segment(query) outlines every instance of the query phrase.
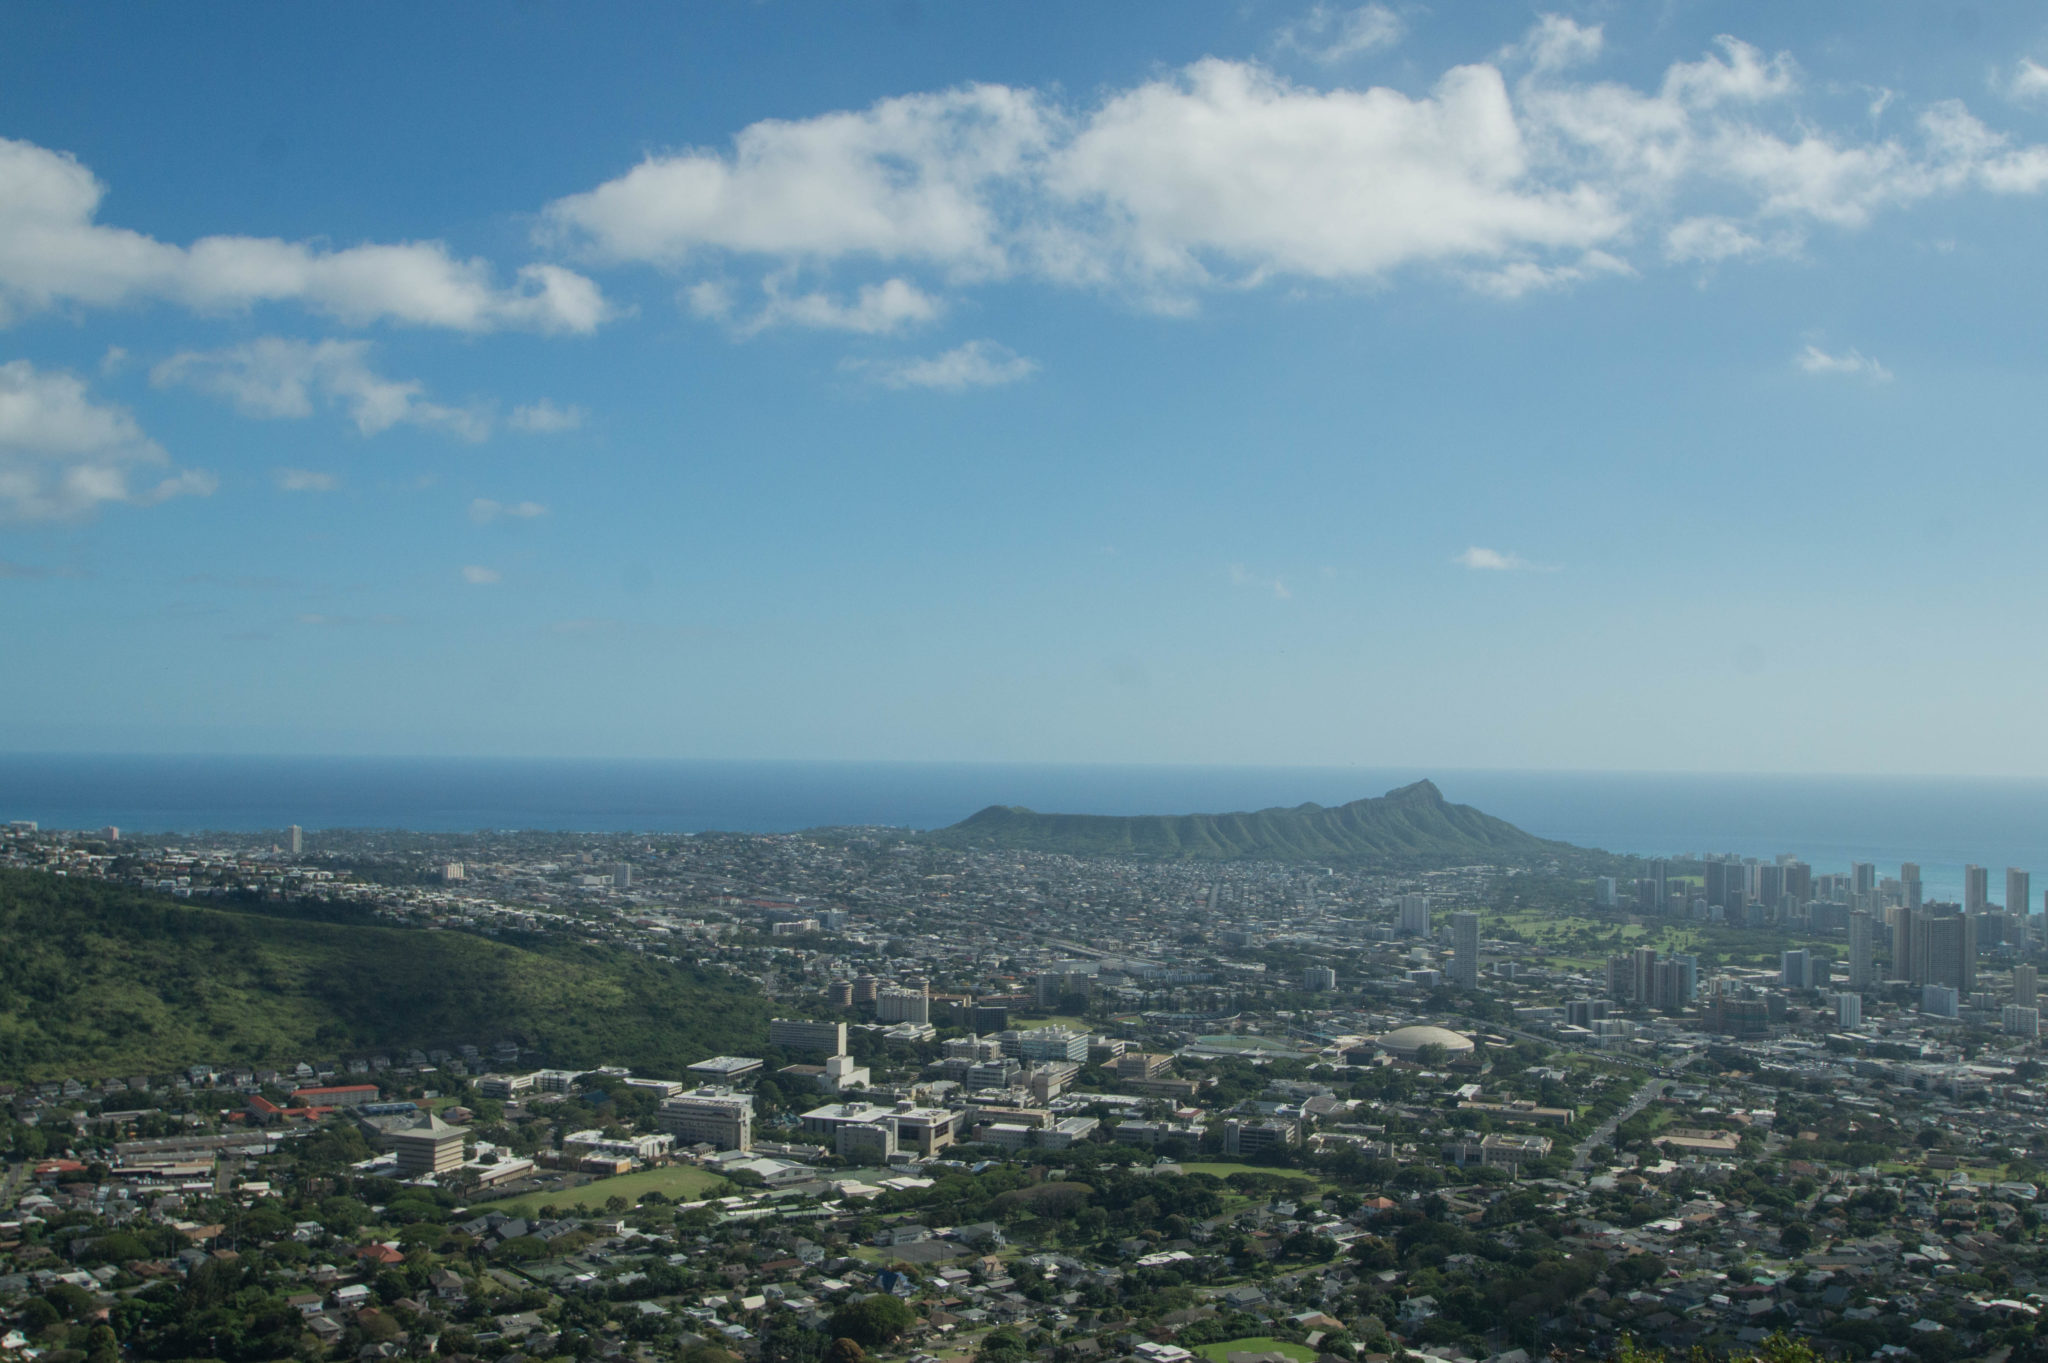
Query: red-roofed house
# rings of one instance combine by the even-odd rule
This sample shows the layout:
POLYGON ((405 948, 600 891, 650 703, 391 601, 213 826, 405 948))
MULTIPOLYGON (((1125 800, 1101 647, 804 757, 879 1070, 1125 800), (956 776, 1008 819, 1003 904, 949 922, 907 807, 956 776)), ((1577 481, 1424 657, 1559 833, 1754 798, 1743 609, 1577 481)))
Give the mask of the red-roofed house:
POLYGON ((291 1097, 295 1105, 310 1107, 355 1107, 377 1102, 382 1091, 373 1084, 303 1088, 293 1091, 291 1097))

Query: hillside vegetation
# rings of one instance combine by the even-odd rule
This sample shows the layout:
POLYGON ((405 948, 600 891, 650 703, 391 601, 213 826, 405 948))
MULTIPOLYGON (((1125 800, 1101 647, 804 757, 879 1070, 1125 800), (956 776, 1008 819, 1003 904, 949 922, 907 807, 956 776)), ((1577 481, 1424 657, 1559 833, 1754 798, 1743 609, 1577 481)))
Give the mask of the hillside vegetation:
POLYGON ((1578 853, 1571 845, 1542 839, 1468 806, 1448 803, 1432 782, 1424 781, 1379 796, 1332 807, 1312 804, 1242 813, 1138 816, 1043 814, 1019 807, 993 806, 928 837, 951 846, 1169 858, 1334 862, 1382 861, 1451 864, 1461 862, 1520 861, 1578 853))
POLYGON ((744 980, 615 948, 546 941, 515 945, 462 933, 321 921, 188 903, 100 882, 0 871, 0 1079, 26 1080, 168 1072, 196 1062, 254 1064, 513 1039, 559 1065, 620 1064, 674 1072, 714 1051, 759 1050, 769 1006, 744 980))

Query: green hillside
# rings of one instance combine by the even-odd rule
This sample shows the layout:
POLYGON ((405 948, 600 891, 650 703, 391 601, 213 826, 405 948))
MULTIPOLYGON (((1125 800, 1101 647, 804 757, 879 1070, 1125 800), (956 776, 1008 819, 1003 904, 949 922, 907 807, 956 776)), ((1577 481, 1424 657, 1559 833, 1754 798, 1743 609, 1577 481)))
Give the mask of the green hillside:
POLYGON ((320 921, 194 905, 104 883, 22 872, 0 872, 0 1080, 162 1073, 197 1062, 250 1064, 341 1056, 380 1050, 518 1041, 558 1065, 623 1064, 672 1072, 713 1052, 758 1050, 765 1035, 769 1005, 745 983, 723 973, 663 962, 623 949, 562 943, 511 945, 463 933, 320 921))
POLYGON ((1024 808, 993 806, 929 837, 950 846, 1036 850, 1080 854, 1202 859, 1255 859, 1272 861, 1434 863, 1519 861, 1578 853, 1571 845, 1541 839, 1469 806, 1447 803, 1432 782, 1424 781, 1379 796, 1333 807, 1312 804, 1242 813, 1118 817, 1038 813, 1024 808))

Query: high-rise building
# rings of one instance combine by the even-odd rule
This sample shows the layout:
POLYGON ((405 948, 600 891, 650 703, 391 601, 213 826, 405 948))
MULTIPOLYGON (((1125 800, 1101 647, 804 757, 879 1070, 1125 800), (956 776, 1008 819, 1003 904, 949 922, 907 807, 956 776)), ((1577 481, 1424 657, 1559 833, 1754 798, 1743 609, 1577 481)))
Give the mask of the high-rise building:
POLYGON ((1630 955, 1630 997, 1635 1004, 1642 1007, 1654 1006, 1656 998, 1655 988, 1658 953, 1653 947, 1637 947, 1630 955))
POLYGON ((1697 957, 1675 955, 1659 961, 1655 966, 1652 1006, 1659 1011, 1676 1013, 1691 1005, 1697 995, 1697 957))
POLYGON ((2008 867, 2005 873, 2006 886, 2004 906, 2008 915, 2024 915, 2029 911, 2031 894, 2030 889, 2030 871, 2008 867))
POLYGON ((1667 863, 1660 859, 1651 862, 1648 867, 1648 878, 1652 881, 1654 888, 1652 898, 1653 906, 1661 912, 1667 905, 1667 888, 1668 868, 1667 863))
POLYGON ((1324 966, 1315 966, 1305 969, 1302 980, 1302 987, 1309 992, 1326 992, 1336 989, 1336 972, 1332 968, 1324 966))
POLYGON ((1778 864, 1758 867, 1758 901, 1774 910, 1786 893, 1784 868, 1778 864))
POLYGON ((1717 859, 1705 862, 1704 896, 1710 907, 1727 908, 1728 904, 1729 865, 1725 862, 1717 859))
POLYGON ((1595 902, 1597 907, 1606 908, 1613 908, 1617 906, 1616 881, 1615 877, 1599 877, 1596 882, 1595 891, 1595 902))
POLYGON ((1796 904, 1806 904, 1814 898, 1812 867, 1803 861, 1793 859, 1784 865, 1785 888, 1796 904))
POLYGON ((287 829, 288 850, 291 855, 298 856, 303 853, 303 830, 301 826, 294 824, 287 829))
POLYGON ((2038 1009, 2032 1006, 2007 1005, 2002 1009, 2001 1018, 2004 1032, 2009 1035, 2038 1039, 2040 1032, 2040 1014, 2038 1009))
POLYGON ((1399 901, 1399 929, 1402 934, 1427 937, 1430 931, 1430 901, 1428 896, 1420 894, 1404 894, 1399 901))
POLYGON ((1812 988, 1812 958, 1806 949, 1788 949, 1781 952, 1781 987, 1786 989, 1803 990, 1812 988))
POLYGON ((852 1002, 857 1005, 865 1003, 870 1004, 875 1002, 880 985, 879 977, 870 974, 863 974, 855 977, 852 983, 852 1002))
POLYGON ((1874 955, 1875 921, 1870 911, 1858 909, 1849 915, 1849 987, 1859 994, 1874 987, 1874 955))
POLYGON ((1967 914, 1973 914, 1982 910, 1988 901, 1988 869, 1974 864, 1965 865, 1964 878, 1963 911, 1967 914))
POLYGON ((2018 964, 2013 970, 2012 1004, 2024 1007, 2036 1007, 2038 998, 2038 968, 2031 964, 2018 964))
POLYGON ((1844 1028, 1852 1028, 1860 1026, 1862 1017, 1862 995, 1851 992, 1836 995, 1837 1025, 1844 1028))
POLYGON ((633 881, 633 869, 630 863, 620 862, 612 865, 611 876, 613 888, 624 889, 631 888, 633 881))
POLYGON ((1900 877, 1902 888, 1902 902, 1907 908, 1916 910, 1922 906, 1923 898, 1921 873, 1919 865, 1915 863, 1902 863, 1900 877))
POLYGON ((1479 969, 1479 916, 1476 912, 1460 911, 1451 915, 1453 955, 1449 973, 1452 982, 1460 988, 1469 989, 1476 988, 1479 969))
POLYGON ((1958 911, 1954 905, 1937 905, 1912 916, 1914 982, 1950 986, 1966 996, 1974 989, 1976 947, 1974 919, 1969 914, 1958 911))

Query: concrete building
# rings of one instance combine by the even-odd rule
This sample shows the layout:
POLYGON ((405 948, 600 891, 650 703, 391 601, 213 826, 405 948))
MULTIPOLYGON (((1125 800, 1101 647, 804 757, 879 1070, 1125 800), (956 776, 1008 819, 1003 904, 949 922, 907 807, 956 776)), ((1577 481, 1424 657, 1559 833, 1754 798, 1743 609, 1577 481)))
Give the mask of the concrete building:
POLYGON ((1223 1150, 1226 1155, 1234 1157, 1256 1156, 1298 1144, 1300 1137, 1300 1124, 1285 1118, 1268 1118, 1256 1121, 1228 1120, 1223 1125, 1223 1150))
POLYGON ((1450 980, 1457 987, 1468 990, 1476 988, 1479 972, 1479 916, 1476 912, 1462 911, 1451 914, 1453 955, 1449 971, 1450 980))
POLYGON ((2038 971, 2035 965, 2022 963, 2015 966, 2012 973, 2012 1005, 2031 1008, 2037 1006, 2038 990, 2038 971))
POLYGON ((1862 995, 1851 992, 1836 995, 1837 1026, 1846 1030, 1860 1027, 1862 1020, 1862 995))
POLYGON ((464 1159, 464 1132, 462 1128, 450 1125, 427 1113, 420 1123, 388 1133, 383 1140, 396 1155, 399 1173, 405 1177, 421 1177, 448 1172, 460 1166, 464 1159))
POLYGON ((1302 979, 1302 989, 1311 992, 1328 992, 1336 989, 1337 977, 1335 970, 1329 967, 1316 966, 1305 969, 1302 979))
POLYGON ((875 1017, 877 1021, 927 1023, 931 1021, 929 996, 923 990, 891 986, 879 989, 875 1001, 875 1017))
POLYGON ((613 864, 611 871, 611 881, 614 888, 621 889, 630 889, 633 883, 633 868, 630 863, 620 862, 613 864))
POLYGON ((720 1084, 728 1084, 748 1074, 760 1071, 764 1061, 755 1057, 720 1055, 686 1066, 688 1072, 702 1076, 709 1081, 720 1084))
POLYGON ((294 824, 287 829, 287 843, 289 854, 295 857, 301 855, 303 851, 304 833, 301 826, 294 824))
POLYGON ((825 1138, 836 1146, 837 1132, 843 1126, 851 1124, 870 1124, 886 1117, 895 1123, 899 1144, 915 1147, 920 1154, 930 1155, 955 1143, 961 1114, 948 1109, 919 1107, 907 1101, 891 1107, 861 1102, 827 1104, 802 1114, 801 1127, 806 1133, 825 1138))
POLYGON ((1920 866, 1915 863, 1902 863, 1900 874, 1903 905, 1909 909, 1916 910, 1920 908, 1923 902, 1923 885, 1920 866))
POLYGON ((2006 1034, 2028 1038, 2038 1038, 2040 1031, 2040 1014, 2038 1008, 2007 1005, 2002 1009, 2001 1018, 2003 1030, 2006 1034))
MULTIPOLYGON (((1029 1062, 1071 1061, 1085 1063, 1088 1057, 1088 1038, 1086 1033, 1063 1028, 1047 1027, 1019 1032, 1016 1050, 1017 1058, 1029 1062)), ((1004 1048, 1007 1054, 1010 1049, 1007 1043, 1004 1048)))
POLYGON ((679 1145, 711 1144, 720 1150, 750 1150, 752 1141, 753 1100, 750 1096, 719 1087, 706 1087, 662 1102, 655 1115, 656 1125, 679 1145))
POLYGON ((1790 990, 1805 990, 1813 987, 1813 963, 1810 953, 1804 949, 1789 949, 1781 952, 1780 987, 1790 990))
POLYGON ((1922 987, 1921 1013, 1928 1016, 1947 1018, 1956 1018, 1959 1013, 1959 996, 1957 988, 1936 984, 1927 984, 1922 987))
POLYGON ((1399 900, 1399 930, 1402 934, 1426 937, 1430 934, 1430 898, 1421 894, 1405 894, 1399 900))
POLYGON ((829 1056, 845 1054, 847 1047, 847 1030, 845 1022, 817 1022, 787 1019, 773 1019, 770 1024, 768 1041, 771 1046, 791 1051, 814 1052, 829 1056))
POLYGON ((1871 989, 1874 985, 1875 920, 1869 911, 1860 909, 1849 914, 1849 987, 1859 993, 1871 989))
POLYGON ((1963 910, 1964 914, 1974 914, 1983 910, 1988 902, 1988 868, 1969 863, 1964 869, 1963 910))

